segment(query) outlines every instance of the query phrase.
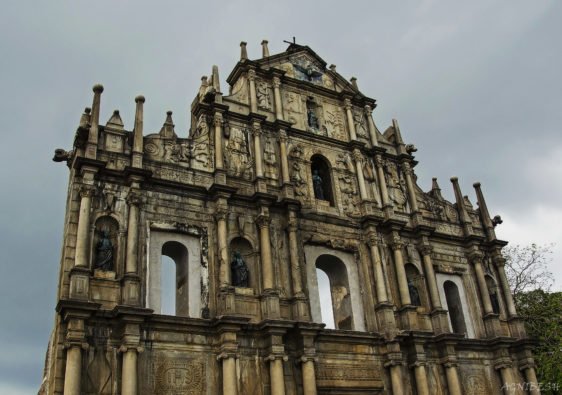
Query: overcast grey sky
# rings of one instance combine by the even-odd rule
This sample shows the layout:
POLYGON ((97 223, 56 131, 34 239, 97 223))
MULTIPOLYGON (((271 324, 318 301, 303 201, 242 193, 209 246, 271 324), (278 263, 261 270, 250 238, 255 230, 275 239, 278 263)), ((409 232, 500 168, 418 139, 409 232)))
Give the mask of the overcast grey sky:
POLYGON ((561 1, 524 1, 324 1, 311 4, 300 1, 222 1, 203 2, 89 1, 2 1, 0 20, 0 113, 2 122, 1 165, 0 279, 2 319, 0 329, 0 394, 33 394, 39 386, 44 355, 53 321, 68 171, 64 165, 50 162, 55 147, 71 148, 74 132, 83 108, 91 105, 93 84, 103 83, 101 121, 105 123, 114 109, 119 109, 128 129, 132 129, 135 95, 145 94, 145 133, 159 131, 167 110, 173 110, 177 133, 187 135, 189 106, 198 88, 201 76, 210 73, 212 64, 218 64, 224 92, 228 91, 224 80, 239 58, 239 41, 247 41, 250 58, 261 57, 260 40, 269 39, 271 54, 283 51, 292 37, 314 49, 328 64, 335 63, 343 77, 357 76, 360 90, 379 101, 374 116, 378 127, 384 131, 394 117, 399 120, 404 140, 417 146, 419 185, 428 190, 433 176, 438 177, 445 197, 453 199, 449 178, 458 175, 463 191, 475 202, 472 183, 480 180, 492 215, 501 214, 505 223, 498 228, 498 236, 518 244, 557 242, 552 269, 561 289, 562 207, 562 104, 561 1))

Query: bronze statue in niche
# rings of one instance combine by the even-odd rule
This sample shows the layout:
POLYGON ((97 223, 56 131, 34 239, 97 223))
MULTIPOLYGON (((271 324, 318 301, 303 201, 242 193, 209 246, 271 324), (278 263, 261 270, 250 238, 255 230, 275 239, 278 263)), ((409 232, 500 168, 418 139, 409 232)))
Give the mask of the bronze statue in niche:
POLYGON ((110 231, 106 228, 101 231, 101 236, 96 246, 96 253, 95 268, 104 271, 114 271, 113 256, 113 244, 110 239, 110 231))
POLYGON ((247 266, 239 251, 236 251, 233 256, 233 259, 231 263, 231 271, 232 285, 236 287, 249 287, 249 271, 247 266))

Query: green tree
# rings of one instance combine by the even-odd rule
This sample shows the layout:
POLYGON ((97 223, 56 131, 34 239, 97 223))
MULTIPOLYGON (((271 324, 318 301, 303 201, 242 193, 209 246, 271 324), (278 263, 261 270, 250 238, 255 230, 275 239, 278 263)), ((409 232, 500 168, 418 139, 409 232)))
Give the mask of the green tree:
POLYGON ((540 245, 532 244, 525 247, 519 246, 509 247, 503 250, 506 261, 506 271, 518 313, 525 322, 528 336, 537 340, 537 346, 534 352, 535 356, 537 379, 546 386, 542 391, 543 395, 558 394, 562 387, 562 292, 550 292, 553 282, 553 276, 548 270, 548 265, 551 261, 552 249, 553 245, 540 245))

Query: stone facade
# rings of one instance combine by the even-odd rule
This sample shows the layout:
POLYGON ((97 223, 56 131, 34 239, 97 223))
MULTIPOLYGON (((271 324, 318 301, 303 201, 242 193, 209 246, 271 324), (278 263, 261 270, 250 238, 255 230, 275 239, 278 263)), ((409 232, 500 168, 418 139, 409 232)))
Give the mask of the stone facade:
POLYGON ((381 133, 371 117, 376 101, 360 93, 355 77, 347 81, 308 47, 291 43, 285 52, 271 56, 264 40, 262 59, 248 60, 245 43, 241 43, 241 58, 228 77, 229 95, 222 94, 217 67, 205 78, 191 106, 191 127, 187 138, 177 135, 170 111, 159 133, 143 134, 143 96, 137 97, 133 131, 126 130, 117 110, 105 125, 99 124, 102 85, 95 85, 93 103, 81 117, 71 151, 57 150, 54 160, 67 163, 70 173, 60 272, 56 321, 47 354, 42 394, 204 394, 209 395, 430 394, 500 394, 502 384, 536 380, 530 346, 507 286, 501 249, 506 243, 495 238, 496 218, 491 219, 478 183, 474 184, 478 203, 476 207, 462 194, 456 177, 451 179, 457 202, 443 200, 436 179, 428 193, 416 185, 414 146, 404 143, 397 121, 381 133), (174 261, 175 315, 161 314, 165 296, 162 255, 174 261), (334 329, 324 327, 322 313, 331 308, 334 329))

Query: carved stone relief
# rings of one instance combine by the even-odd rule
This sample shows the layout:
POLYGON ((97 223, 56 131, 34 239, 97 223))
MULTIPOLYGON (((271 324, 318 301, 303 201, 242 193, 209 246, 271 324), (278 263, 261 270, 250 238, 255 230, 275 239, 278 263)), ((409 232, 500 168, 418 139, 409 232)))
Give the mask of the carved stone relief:
POLYGON ((326 132, 327 136, 330 137, 341 140, 345 140, 345 136, 344 115, 341 109, 331 104, 326 103, 324 106, 324 125, 326 132))
POLYGON ((265 177, 277 180, 278 176, 277 155, 276 154, 275 146, 271 138, 267 138, 265 142, 264 153, 265 173, 265 177))
POLYGON ((385 175, 388 192, 389 196, 393 203, 395 210, 403 212, 406 212, 407 198, 405 182, 404 178, 399 170, 397 165, 389 161, 385 161, 384 168, 385 166, 385 175))
POLYGON ((356 109, 353 112, 353 118, 357 136, 360 140, 364 140, 369 141, 369 135, 367 123, 364 114, 364 112, 356 109))
POLYGON ((207 392, 206 381, 206 364, 203 360, 195 359, 166 357, 154 362, 153 373, 154 380, 153 382, 152 393, 156 395, 173 395, 181 393, 184 394, 204 394, 207 392))
POLYGON ((192 161, 192 166, 195 168, 212 169, 213 165, 211 162, 211 158, 209 146, 209 141, 210 137, 209 130, 209 126, 205 116, 201 115, 197 121, 195 129, 190 137, 192 140, 192 151, 191 155, 192 161))
POLYGON ((256 85, 256 92, 258 108, 266 110, 270 110, 272 109, 270 89, 269 85, 264 81, 258 81, 256 85))
POLYGON ((291 174, 291 181, 293 184, 296 196, 304 200, 308 199, 308 186, 306 169, 306 165, 302 160, 304 153, 303 147, 300 145, 295 145, 291 150, 289 156, 292 162, 290 170, 291 174))
POLYGON ((342 175, 339 177, 340 183, 340 189, 342 200, 343 208, 346 215, 353 217, 360 216, 359 203, 359 199, 355 183, 355 179, 349 175, 342 175))
POLYGON ((227 141, 225 149, 225 162, 228 175, 236 177, 252 178, 252 170, 253 162, 250 156, 247 131, 243 130, 241 127, 235 126, 230 127, 230 135, 227 141))
POLYGON ((232 87, 231 90, 231 97, 232 99, 244 104, 249 104, 248 86, 247 81, 245 77, 240 77, 232 87))
POLYGON ((302 100, 299 94, 292 92, 285 92, 284 97, 284 103, 283 107, 287 121, 293 124, 293 126, 299 129, 305 129, 304 124, 305 119, 302 100))

